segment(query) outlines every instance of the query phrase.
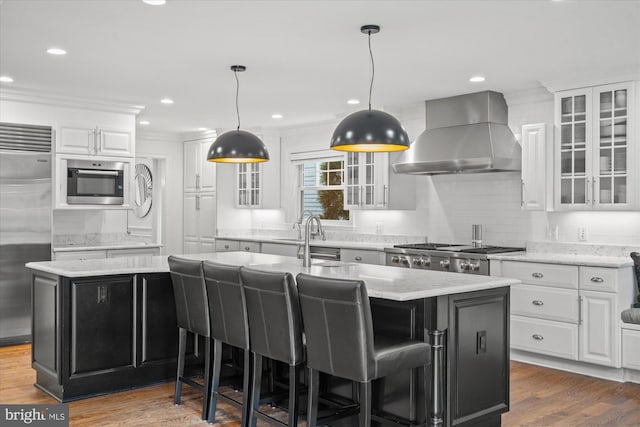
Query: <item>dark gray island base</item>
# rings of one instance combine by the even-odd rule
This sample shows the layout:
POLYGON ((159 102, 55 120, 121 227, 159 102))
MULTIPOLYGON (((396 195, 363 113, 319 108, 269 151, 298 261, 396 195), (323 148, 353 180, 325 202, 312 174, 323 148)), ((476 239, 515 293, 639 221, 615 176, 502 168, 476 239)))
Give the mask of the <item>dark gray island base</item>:
MULTIPOLYGON (((36 386, 63 402, 174 379, 175 375, 178 343, 173 292, 165 257, 154 257, 153 265, 138 269, 139 273, 86 276, 80 271, 65 270, 63 263, 57 271, 55 263, 33 263, 33 331, 32 366, 37 372, 36 386), (43 268, 36 264, 49 264, 43 268)), ((494 283, 486 289, 428 296, 399 300, 387 297, 376 291, 381 274, 390 269, 394 278, 402 268, 357 265, 344 267, 339 274, 334 267, 327 276, 371 277, 371 299, 374 328, 379 332, 428 341, 432 344, 432 369, 426 373, 430 390, 424 390, 421 369, 416 369, 377 381, 374 385, 374 406, 377 412, 397 417, 399 425, 408 420, 429 425, 500 425, 502 413, 509 410, 509 285, 518 281, 494 283)), ((231 258, 232 253, 191 256, 191 257, 267 269, 282 269, 284 257, 267 260, 268 255, 246 254, 231 258)), ((188 361, 193 368, 202 363, 197 340, 189 342, 190 354, 188 361)), ((331 381, 330 387, 335 393, 351 397, 351 386, 331 381)), ((320 275, 329 268, 311 267, 307 272, 320 275)), ((295 261, 288 260, 289 270, 295 270, 295 261)), ((129 271, 116 266, 110 270, 116 272, 129 271)), ((87 270, 92 266, 88 261, 83 261, 87 270)), ((447 275, 463 276, 453 273, 441 273, 447 275)))

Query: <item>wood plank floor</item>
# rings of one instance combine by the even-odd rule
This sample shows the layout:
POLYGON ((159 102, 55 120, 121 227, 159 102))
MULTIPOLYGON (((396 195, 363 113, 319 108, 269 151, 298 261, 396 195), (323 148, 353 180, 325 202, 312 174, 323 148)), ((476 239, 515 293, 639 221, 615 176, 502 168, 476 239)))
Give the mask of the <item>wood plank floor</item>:
MULTIPOLYGON (((618 383, 519 363, 511 362, 511 411, 503 416, 503 426, 640 426, 640 384, 618 383)), ((70 403, 71 426, 147 426, 152 425, 175 426, 206 424, 199 417, 202 403, 199 392, 185 385, 182 406, 173 406, 173 382, 147 387, 70 403)), ((54 399, 34 387, 35 372, 30 366, 31 345, 0 348, 0 404, 44 404, 55 403, 54 399)), ((220 402, 217 414, 221 426, 240 426, 239 410, 220 402)))

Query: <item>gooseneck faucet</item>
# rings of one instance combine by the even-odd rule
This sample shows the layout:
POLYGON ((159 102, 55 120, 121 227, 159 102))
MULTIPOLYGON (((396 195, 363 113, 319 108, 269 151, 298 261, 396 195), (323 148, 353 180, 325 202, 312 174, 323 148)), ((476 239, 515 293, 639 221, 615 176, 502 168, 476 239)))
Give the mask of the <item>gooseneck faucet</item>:
POLYGON ((321 224, 320 217, 317 215, 311 214, 308 218, 305 224, 305 238, 304 247, 303 262, 303 266, 306 267, 311 265, 310 242, 311 237, 317 235, 321 236, 322 240, 326 240, 325 234, 321 224), (315 232, 312 231, 312 222, 316 221, 317 228, 315 232))
POLYGON ((302 212, 300 218, 293 224, 292 228, 295 229, 297 228, 298 234, 297 236, 297 240, 302 240, 302 224, 304 217, 305 214, 309 214, 309 216, 313 216, 314 214, 313 212, 307 209, 302 212))

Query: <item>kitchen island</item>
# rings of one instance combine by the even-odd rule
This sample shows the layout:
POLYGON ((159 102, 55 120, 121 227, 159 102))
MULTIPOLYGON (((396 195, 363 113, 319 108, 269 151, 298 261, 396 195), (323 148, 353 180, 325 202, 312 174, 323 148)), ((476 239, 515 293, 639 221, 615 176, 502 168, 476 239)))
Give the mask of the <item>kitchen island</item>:
MULTIPOLYGON (((371 301, 375 331, 430 342, 432 346, 432 370, 426 373, 430 389, 423 390, 420 369, 411 370, 377 382, 376 411, 407 420, 447 425, 478 424, 500 425, 500 414, 509 409, 509 286, 520 282, 513 279, 316 260, 307 268, 297 258, 242 252, 183 255, 188 258, 275 271, 303 272, 324 277, 358 279, 365 281, 371 301)), ((166 255, 114 259, 27 263, 32 272, 33 302, 33 367, 37 373, 36 386, 62 401, 67 401, 174 378, 178 338, 172 289, 166 255)), ((199 363, 198 339, 189 343, 191 364, 199 363)))

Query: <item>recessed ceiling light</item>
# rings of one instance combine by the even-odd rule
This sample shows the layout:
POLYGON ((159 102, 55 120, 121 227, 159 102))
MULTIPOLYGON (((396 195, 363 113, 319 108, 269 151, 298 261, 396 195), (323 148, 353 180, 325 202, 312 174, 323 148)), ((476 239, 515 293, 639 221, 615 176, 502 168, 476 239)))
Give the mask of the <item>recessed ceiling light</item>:
POLYGON ((485 78, 482 76, 474 76, 469 79, 470 82, 481 82, 485 81, 485 78))
POLYGON ((201 131, 206 131, 210 129, 206 127, 205 127, 200 127, 196 130, 201 131))
POLYGON ((170 105, 168 104, 172 104, 175 102, 172 99, 168 98, 163 98, 160 102, 164 104, 170 105))
POLYGON ((356 105, 360 104, 360 101, 357 99, 350 99, 346 102, 350 105, 356 105))
POLYGON ((150 123, 150 122, 146 120, 143 120, 139 121, 139 124, 142 125, 149 125, 150 123))
POLYGON ((52 48, 47 49, 47 53, 51 54, 52 55, 66 55, 67 53, 67 51, 63 49, 54 47, 52 48))
POLYGON ((166 2, 166 0, 141 0, 146 4, 155 6, 164 5, 166 2))
POLYGON ((8 76, 0 76, 0 82, 6 83, 10 83, 14 82, 13 78, 12 78, 8 76))
POLYGON ((283 117, 283 115, 278 113, 276 113, 271 116, 274 119, 282 119, 283 117))

